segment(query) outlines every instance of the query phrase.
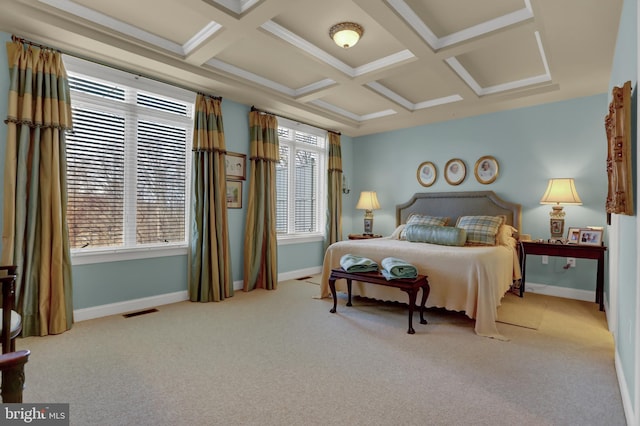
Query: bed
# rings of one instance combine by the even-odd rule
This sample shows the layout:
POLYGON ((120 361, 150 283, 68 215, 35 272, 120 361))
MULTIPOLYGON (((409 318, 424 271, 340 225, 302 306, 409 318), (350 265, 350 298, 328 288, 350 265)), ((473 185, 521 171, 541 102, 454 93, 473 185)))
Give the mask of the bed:
MULTIPOLYGON (((328 247, 324 257, 321 286, 321 297, 330 297, 328 278, 332 268, 340 268, 340 258, 346 254, 366 257, 380 264, 383 258, 391 256, 400 258, 417 267, 419 274, 427 275, 431 289, 426 306, 442 308, 452 311, 464 312, 469 318, 475 319, 475 331, 477 335, 504 340, 508 340, 498 332, 496 324, 497 310, 502 298, 516 280, 520 280, 520 271, 514 232, 520 227, 521 215, 521 205, 502 200, 492 191, 417 193, 406 203, 396 206, 396 228, 392 235, 382 238, 340 241, 328 247), (509 236, 497 239, 496 245, 453 246, 420 242, 412 242, 399 238, 407 221, 413 215, 448 218, 447 226, 455 226, 460 217, 492 216, 501 218, 500 232, 509 230, 509 236)), ((380 300, 406 303, 405 295, 395 289, 358 282, 354 282, 352 291, 354 295, 380 300)), ((337 280, 336 291, 346 292, 346 280, 337 280)), ((447 231, 458 231, 458 229, 444 229, 447 231)))

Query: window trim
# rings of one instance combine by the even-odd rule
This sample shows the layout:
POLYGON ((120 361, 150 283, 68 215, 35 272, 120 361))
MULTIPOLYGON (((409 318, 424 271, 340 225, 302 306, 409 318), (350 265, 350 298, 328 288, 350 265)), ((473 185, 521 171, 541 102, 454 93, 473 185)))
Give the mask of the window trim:
MULTIPOLYGON (((282 233, 276 233, 277 245, 285 245, 312 242, 325 241, 326 217, 325 213, 327 202, 326 197, 327 191, 326 182, 327 172, 326 167, 328 159, 328 145, 329 147, 328 133, 326 130, 318 128, 281 117, 277 117, 279 127, 287 128, 292 130, 311 134, 325 139, 324 146, 316 149, 311 145, 313 151, 318 151, 321 155, 318 167, 319 169, 318 187, 319 185, 317 211, 318 231, 302 233, 298 232, 282 233)), ((295 149, 299 149, 305 146, 301 144, 291 144, 295 149)), ((294 214, 290 204, 289 212, 294 214)), ((289 198, 291 204, 295 203, 289 198)), ((293 186, 289 185, 290 189, 293 186)))
MULTIPOLYGON (((71 249, 71 259, 72 265, 79 265, 141 259, 171 256, 187 255, 188 251, 190 235, 191 160, 191 137, 187 136, 185 155, 185 241, 170 243, 164 245, 156 244, 114 247, 84 248, 77 248, 71 249)), ((72 75, 76 74, 107 82, 133 87, 140 91, 195 104, 196 93, 167 83, 161 82, 104 65, 98 64, 67 55, 63 55, 63 61, 68 74, 72 75)), ((114 110, 113 104, 82 93, 74 92, 72 103, 91 109, 97 106, 110 111, 114 110)), ((121 109, 116 112, 128 117, 133 112, 142 111, 138 114, 138 119, 149 120, 150 116, 141 107, 124 102, 121 109)), ((171 117, 175 120, 176 116, 162 111, 156 111, 157 115, 153 116, 153 120, 166 123, 164 117, 171 117)), ((193 116, 184 118, 184 123, 190 123, 186 130, 193 132, 193 116)), ((124 234, 129 232, 126 222, 123 229, 124 234)), ((135 185, 135 181, 130 180, 124 185, 135 185)))
POLYGON ((71 251, 72 266, 79 265, 113 262, 153 258, 186 255, 188 254, 188 244, 177 243, 175 244, 169 244, 165 247, 153 246, 155 247, 141 247, 113 249, 96 249, 81 251, 71 251))

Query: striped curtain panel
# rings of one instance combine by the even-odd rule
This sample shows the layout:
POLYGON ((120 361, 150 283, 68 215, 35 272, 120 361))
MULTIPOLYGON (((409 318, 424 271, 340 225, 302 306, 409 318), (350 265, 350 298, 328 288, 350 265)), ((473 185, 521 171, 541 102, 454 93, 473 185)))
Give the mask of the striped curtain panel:
POLYGON ((221 301, 234 295, 229 245, 228 221, 226 199, 225 142, 221 106, 221 99, 198 94, 196 98, 193 141, 191 196, 191 228, 188 259, 189 266, 188 275, 190 301, 202 302, 221 301))
POLYGON ((277 120, 275 116, 252 110, 249 115, 250 121, 250 184, 244 250, 244 291, 249 291, 259 287, 270 290, 277 288, 277 250, 276 227, 276 179, 275 170, 276 164, 279 160, 279 148, 277 120))
POLYGON ((2 265, 14 264, 18 266, 18 277, 16 287, 16 308, 22 316, 23 323, 22 336, 58 334, 70 329, 73 322, 71 261, 66 214, 67 202, 66 151, 65 131, 72 127, 69 84, 60 53, 25 45, 18 40, 7 43, 10 82, 8 104, 6 152, 4 174, 4 192, 2 265))
POLYGON ((340 134, 329 131, 329 147, 328 170, 328 197, 327 220, 327 226, 325 242, 325 250, 329 245, 342 240, 342 223, 341 219, 342 215, 342 162, 341 155, 340 134))

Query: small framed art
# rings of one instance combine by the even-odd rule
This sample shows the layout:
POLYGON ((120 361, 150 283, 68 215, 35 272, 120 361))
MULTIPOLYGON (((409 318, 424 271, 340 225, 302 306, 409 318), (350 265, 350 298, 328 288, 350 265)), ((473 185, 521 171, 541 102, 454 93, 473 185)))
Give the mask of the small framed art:
POLYGON ((228 180, 226 181, 227 187, 226 191, 227 203, 227 208, 238 209, 242 208, 242 181, 228 180))
POLYGON ((598 246, 602 245, 602 240, 603 230, 597 229, 584 228, 580 230, 578 245, 598 246))
POLYGON ((455 158, 450 160, 446 163, 444 175, 447 182, 451 185, 457 185, 461 184, 464 180, 466 176, 466 165, 461 159, 455 158))
POLYGON ((372 232, 373 221, 374 220, 365 218, 364 221, 364 233, 365 235, 369 235, 373 233, 372 232))
POLYGON ((417 170, 417 179, 420 184, 425 187, 429 187, 435 183, 437 176, 437 170, 434 163, 428 161, 420 164, 417 170))
POLYGON ((581 228, 574 227, 570 227, 568 228, 567 237, 567 244, 578 244, 580 239, 580 234, 581 228))
POLYGON ((227 179, 246 180, 246 155, 244 154, 229 152, 227 152, 225 160, 226 168, 226 175, 227 179))
POLYGON ((550 219, 550 229, 551 237, 556 239, 560 239, 563 237, 564 233, 564 219, 552 219, 554 218, 550 219))
POLYGON ((479 182, 482 184, 489 184, 493 182, 497 179, 499 170, 499 165, 497 161, 494 157, 490 156, 483 156, 476 161, 474 169, 474 173, 477 180, 479 182))

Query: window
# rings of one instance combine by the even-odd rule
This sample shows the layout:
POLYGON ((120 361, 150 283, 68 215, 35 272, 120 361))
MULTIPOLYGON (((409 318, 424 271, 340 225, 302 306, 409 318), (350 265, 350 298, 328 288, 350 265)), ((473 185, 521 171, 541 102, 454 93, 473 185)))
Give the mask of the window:
POLYGON ((322 130, 290 121, 279 117, 278 121, 279 125, 278 129, 280 152, 280 161, 276 166, 276 230, 279 237, 297 238, 323 235, 325 220, 326 142, 326 132, 322 130))
POLYGON ((74 259, 85 254, 128 253, 124 258, 142 257, 130 253, 144 251, 148 257, 153 249, 185 247, 187 243, 190 149, 192 134, 195 93, 127 73, 65 56, 64 60, 69 76, 74 130, 67 135, 68 206, 67 214, 70 242, 74 259))

